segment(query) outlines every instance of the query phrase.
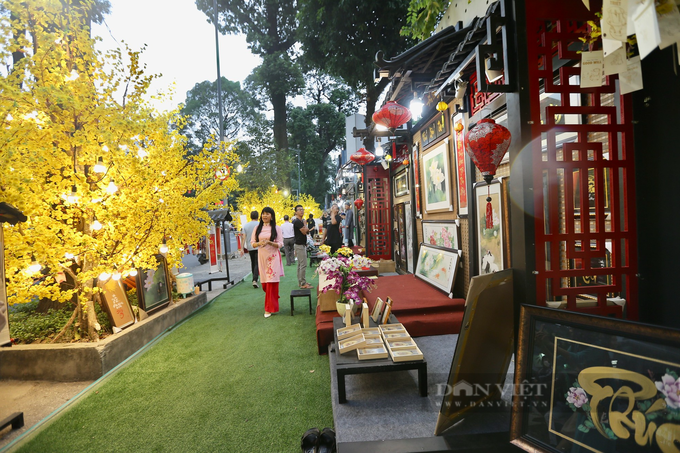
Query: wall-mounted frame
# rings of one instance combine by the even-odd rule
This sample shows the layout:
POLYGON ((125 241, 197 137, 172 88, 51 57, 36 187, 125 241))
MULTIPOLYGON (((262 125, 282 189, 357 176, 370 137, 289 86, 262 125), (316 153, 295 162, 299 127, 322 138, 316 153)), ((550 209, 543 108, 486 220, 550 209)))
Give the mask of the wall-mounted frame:
POLYGON ((680 408, 677 391, 680 368, 680 331, 560 310, 524 305, 521 309, 516 364, 515 385, 510 436, 512 443, 527 451, 547 453, 570 451, 594 452, 677 451, 680 445, 680 408))
POLYGON ((158 266, 154 269, 147 270, 139 269, 137 276, 137 291, 139 306, 148 313, 163 308, 168 305, 171 300, 170 281, 165 258, 161 255, 156 255, 158 266))
POLYGON ((423 243, 421 243, 416 267, 415 276, 424 280, 431 284, 435 287, 449 294, 451 291, 458 267, 459 257, 458 252, 443 248, 423 243))
MULTIPOLYGON (((588 205, 590 215, 594 215, 596 209, 597 189, 598 185, 596 181, 595 171, 592 167, 587 169, 587 181, 585 185, 587 192, 585 199, 588 205)), ((581 189, 583 185, 581 181, 581 172, 585 173, 586 170, 575 169, 572 174, 573 184, 573 199, 575 214, 580 216, 581 212, 581 189)), ((603 168, 604 181, 601 187, 603 187, 603 195, 604 211, 606 215, 610 212, 610 201, 611 195, 609 190, 611 182, 609 168, 603 168)))
POLYGON ((455 221, 433 221, 425 220, 422 222, 423 236, 423 241, 428 244, 455 250, 460 250, 461 248, 460 231, 455 221))
POLYGON ((449 162, 447 141, 443 141, 440 145, 423 156, 425 204, 425 211, 428 212, 439 210, 452 210, 451 202, 450 187, 449 162))
MULTIPOLYGON (((491 401, 500 398, 514 350, 514 313, 512 268, 496 273, 473 277, 470 282, 461 329, 456 345, 448 380, 447 391, 444 395, 434 434, 439 435, 457 423, 468 411, 483 408, 487 402, 491 405, 491 401)), ((499 404, 492 407, 503 406, 499 404)))
POLYGON ((400 197, 409 193, 408 173, 405 169, 394 177, 394 197, 400 197))
POLYGON ((499 180, 493 180, 489 186, 484 182, 479 182, 474 184, 475 202, 475 221, 477 240, 477 247, 476 254, 479 275, 496 272, 505 268, 504 263, 504 208, 501 193, 502 185, 499 180), (493 215, 493 228, 487 229, 485 220, 486 216, 487 197, 491 197, 491 204, 493 215))
POLYGON ((465 127, 465 122, 463 114, 457 114, 452 117, 454 136, 453 142, 454 148, 454 157, 457 187, 458 215, 462 217, 468 216, 468 206, 469 204, 467 186, 467 177, 468 173, 467 168, 467 158, 464 145, 465 127))
POLYGON ((116 280, 110 279, 105 282, 98 281, 97 285, 102 291, 101 295, 112 325, 121 329, 134 324, 135 318, 124 288, 121 280, 116 280))
POLYGON ((420 148, 420 142, 415 142, 413 148, 413 165, 414 173, 415 205, 416 215, 420 216, 422 211, 421 208, 421 201, 420 197, 421 193, 420 187, 420 159, 421 155, 420 148))
POLYGON ((449 135, 449 130, 448 123, 446 120, 446 115, 441 113, 433 119, 420 130, 423 149, 425 149, 441 141, 449 135))

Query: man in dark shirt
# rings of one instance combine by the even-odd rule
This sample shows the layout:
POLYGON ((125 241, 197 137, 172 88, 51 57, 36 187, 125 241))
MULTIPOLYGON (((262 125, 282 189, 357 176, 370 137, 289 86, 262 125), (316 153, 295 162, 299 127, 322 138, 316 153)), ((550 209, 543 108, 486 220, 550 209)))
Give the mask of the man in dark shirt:
POLYGON ((351 208, 351 204, 347 201, 345 204, 345 224, 344 228, 346 229, 346 236, 348 239, 348 247, 353 247, 354 245, 353 241, 354 233, 354 214, 351 208))
POLYGON ((313 287, 306 282, 307 253, 306 249, 307 241, 307 234, 309 230, 303 218, 304 214, 304 208, 300 205, 295 206, 295 218, 292 220, 295 238, 295 244, 294 248, 298 266, 297 273, 298 282, 301 289, 306 289, 313 287))

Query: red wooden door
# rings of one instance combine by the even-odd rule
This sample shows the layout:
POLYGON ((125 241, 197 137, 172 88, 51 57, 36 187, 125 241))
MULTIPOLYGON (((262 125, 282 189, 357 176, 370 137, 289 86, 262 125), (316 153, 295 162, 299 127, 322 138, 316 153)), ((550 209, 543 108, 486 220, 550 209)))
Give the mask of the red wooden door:
POLYGON ((379 164, 366 167, 366 214, 367 256, 372 259, 392 259, 391 210, 391 200, 389 171, 383 169, 379 164))

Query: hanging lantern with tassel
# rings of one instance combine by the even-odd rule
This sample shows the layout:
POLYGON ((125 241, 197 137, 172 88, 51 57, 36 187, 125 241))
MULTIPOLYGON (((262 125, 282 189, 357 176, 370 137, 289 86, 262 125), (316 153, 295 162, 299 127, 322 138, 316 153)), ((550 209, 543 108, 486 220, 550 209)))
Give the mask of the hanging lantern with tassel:
POLYGON ((350 160, 362 166, 371 162, 375 159, 375 155, 369 152, 364 148, 362 147, 350 156, 350 160))
POLYGON ((361 210, 362 206, 363 208, 364 200, 360 198, 357 198, 354 202, 354 204, 358 210, 361 210))
POLYGON ((376 125, 380 124, 390 129, 395 129, 408 122, 411 118, 411 113, 409 109, 393 101, 388 101, 382 108, 375 112, 372 116, 373 121, 376 125))
MULTIPOLYGON (((511 135, 508 129, 498 124, 492 119, 483 119, 469 129, 465 137, 465 150, 482 174, 485 181, 490 185, 499 164, 509 148, 511 141, 511 135)), ((487 188, 486 225, 487 229, 493 228, 493 215, 489 188, 487 188)))

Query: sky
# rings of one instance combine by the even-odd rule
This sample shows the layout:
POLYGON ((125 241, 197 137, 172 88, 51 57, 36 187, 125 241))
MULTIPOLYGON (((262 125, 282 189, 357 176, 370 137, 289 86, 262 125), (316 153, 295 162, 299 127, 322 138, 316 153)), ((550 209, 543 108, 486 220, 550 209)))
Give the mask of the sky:
MULTIPOLYGON (((154 81, 149 89, 152 94, 162 90, 166 91, 175 82, 175 93, 172 101, 151 103, 160 110, 170 110, 185 100, 187 92, 197 83, 207 80, 214 81, 217 77, 214 26, 207 22, 207 16, 197 9, 193 0, 167 0, 163 2, 148 0, 111 0, 111 14, 105 16, 105 22, 100 25, 94 24, 92 32, 94 36, 99 36, 104 40, 96 46, 103 51, 123 46, 123 40, 134 50, 140 50, 143 45, 147 46, 142 55, 142 62, 147 64, 146 74, 163 74, 154 81)), ((219 42, 221 75, 229 80, 242 82, 260 62, 260 58, 250 52, 244 36, 220 35, 219 42)))

